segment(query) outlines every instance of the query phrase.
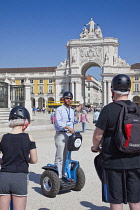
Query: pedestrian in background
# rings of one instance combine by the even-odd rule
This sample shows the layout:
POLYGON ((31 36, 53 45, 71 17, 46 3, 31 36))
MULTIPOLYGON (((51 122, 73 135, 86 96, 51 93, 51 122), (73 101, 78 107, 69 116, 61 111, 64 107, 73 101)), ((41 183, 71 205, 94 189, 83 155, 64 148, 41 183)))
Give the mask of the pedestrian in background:
POLYGON ((82 132, 85 132, 86 130, 86 123, 88 122, 89 124, 89 122, 87 118, 87 114, 86 110, 82 110, 82 112, 80 116, 80 121, 82 124, 82 132))
POLYGON ((32 108, 32 109, 34 116, 36 114, 36 110, 37 110, 35 106, 32 108))
POLYGON ((45 112, 45 107, 42 107, 42 111, 44 115, 45 112))
POLYGON ((51 123, 54 124, 55 120, 55 111, 52 111, 50 118, 51 119, 51 123))
POLYGON ((97 108, 96 108, 94 113, 93 116, 93 123, 96 123, 98 120, 100 114, 100 110, 97 108))

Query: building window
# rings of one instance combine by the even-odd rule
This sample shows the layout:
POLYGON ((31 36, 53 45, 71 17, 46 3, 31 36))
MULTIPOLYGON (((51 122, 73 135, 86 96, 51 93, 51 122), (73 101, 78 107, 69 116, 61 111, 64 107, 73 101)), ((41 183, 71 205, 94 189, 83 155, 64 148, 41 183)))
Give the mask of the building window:
POLYGON ((22 79, 21 82, 21 84, 24 83, 24 79, 22 79))
POLYGON ((43 94, 43 86, 39 86, 39 94, 43 94))
POLYGON ((30 80, 30 83, 33 83, 33 80, 30 80))
POLYGON ((90 97, 90 93, 88 93, 88 97, 90 97))
POLYGON ((52 83, 52 79, 49 79, 49 83, 52 83))
POLYGON ((135 80, 139 80, 139 77, 137 76, 136 75, 135 80))
POLYGON ((138 92, 139 90, 139 84, 135 84, 135 92, 138 92))
POLYGON ((90 88, 88 88, 88 91, 90 91, 90 88))
POLYGON ((34 94, 33 87, 32 85, 31 88, 31 94, 34 94))
POLYGON ((49 86, 48 92, 51 93, 52 93, 52 86, 49 86))
POLYGON ((90 82, 88 82, 88 86, 90 86, 90 82))
POLYGON ((39 80, 39 83, 43 83, 43 80, 39 80))

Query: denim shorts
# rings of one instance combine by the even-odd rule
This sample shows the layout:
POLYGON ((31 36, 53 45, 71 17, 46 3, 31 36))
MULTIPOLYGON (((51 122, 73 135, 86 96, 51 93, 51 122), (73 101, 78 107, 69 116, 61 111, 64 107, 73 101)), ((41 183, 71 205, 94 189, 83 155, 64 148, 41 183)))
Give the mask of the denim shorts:
POLYGON ((24 173, 16 173, 4 172, 0 172, 0 195, 7 195, 11 194, 17 196, 27 196, 27 187, 29 179, 28 178, 28 174, 24 173))

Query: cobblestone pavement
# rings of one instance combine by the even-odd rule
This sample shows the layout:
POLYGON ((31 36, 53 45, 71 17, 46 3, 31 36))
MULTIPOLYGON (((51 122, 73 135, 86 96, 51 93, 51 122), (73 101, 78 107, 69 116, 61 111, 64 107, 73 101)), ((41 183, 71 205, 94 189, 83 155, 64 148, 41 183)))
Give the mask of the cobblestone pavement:
MULTIPOLYGON (((81 147, 79 151, 72 152, 72 160, 79 160, 81 166, 85 173, 86 178, 86 182, 84 187, 81 191, 77 192, 71 190, 59 193, 55 198, 49 198, 43 195, 40 186, 40 177, 43 172, 42 166, 46 165, 48 163, 54 163, 54 156, 55 152, 54 137, 55 132, 53 126, 50 121, 50 115, 41 113, 37 113, 33 118, 28 132, 32 134, 36 140, 38 155, 38 163, 34 165, 30 165, 29 172, 29 176, 30 180, 29 185, 29 192, 27 204, 27 210, 72 210, 70 209, 79 210, 109 210, 109 204, 103 203, 101 200, 101 184, 99 178, 98 178, 94 168, 93 162, 96 155, 90 151, 90 149, 92 142, 92 137, 94 129, 95 128, 92 122, 92 113, 88 113, 88 118, 90 123, 87 123, 87 129, 85 133, 81 133, 83 137, 83 142, 81 147)), ((81 130, 81 122, 75 126, 75 130, 81 130)), ((1 136, 5 130, 7 125, 1 127, 1 136)), ((124 210, 128 209, 128 205, 125 205, 124 210)))

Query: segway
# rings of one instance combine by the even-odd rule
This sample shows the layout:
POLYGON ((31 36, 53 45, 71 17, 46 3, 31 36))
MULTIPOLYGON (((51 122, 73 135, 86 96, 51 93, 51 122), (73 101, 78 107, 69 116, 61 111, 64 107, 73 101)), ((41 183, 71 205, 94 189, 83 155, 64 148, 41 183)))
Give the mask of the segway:
POLYGON ((77 131, 76 133, 69 136, 68 145, 68 153, 67 158, 65 163, 64 172, 65 176, 63 179, 59 179, 59 175, 57 166, 52 164, 47 164, 47 166, 42 167, 42 169, 46 170, 42 173, 40 181, 42 192, 48 197, 52 197, 50 198, 56 197, 56 195, 60 192, 58 191, 71 190, 79 191, 84 187, 85 183, 85 176, 84 172, 80 166, 79 162, 74 160, 71 160, 71 152, 74 151, 78 151, 82 143, 82 138, 81 134, 77 131))

